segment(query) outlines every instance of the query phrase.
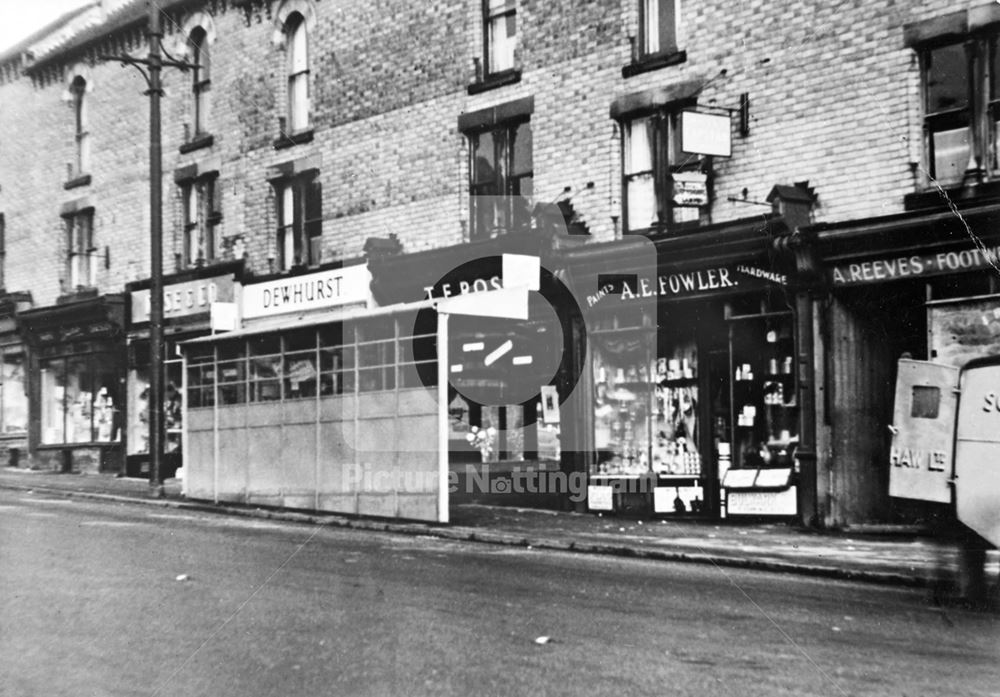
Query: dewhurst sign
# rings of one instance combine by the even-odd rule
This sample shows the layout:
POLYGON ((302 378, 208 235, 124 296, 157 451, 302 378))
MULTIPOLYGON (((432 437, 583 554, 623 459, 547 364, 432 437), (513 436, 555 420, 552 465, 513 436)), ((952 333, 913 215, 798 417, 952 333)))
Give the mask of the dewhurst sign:
POLYGON ((370 274, 366 265, 352 266, 243 286, 243 317, 247 319, 305 311, 323 309, 368 302, 370 295, 370 274))

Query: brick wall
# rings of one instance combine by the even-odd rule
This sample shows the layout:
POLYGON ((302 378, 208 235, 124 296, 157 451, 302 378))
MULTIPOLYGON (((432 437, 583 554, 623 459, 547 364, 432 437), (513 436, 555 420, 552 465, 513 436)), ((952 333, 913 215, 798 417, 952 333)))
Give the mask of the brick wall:
MULTIPOLYGON (((182 155, 183 124, 191 122, 189 76, 167 70, 163 109, 165 261, 169 271, 180 241, 181 207, 172 171, 189 163, 215 163, 220 173, 224 238, 243 237, 251 268, 264 272, 273 249, 274 211, 267 167, 298 158, 319 157, 324 196, 324 258, 356 258, 368 237, 397 233, 407 252, 467 240, 467 145, 457 126, 458 115, 532 94, 535 186, 538 201, 568 195, 593 234, 608 240, 620 222, 620 138, 607 110, 614 97, 695 78, 705 82, 699 103, 735 109, 741 92, 751 95, 750 136, 734 138, 732 159, 717 159, 712 222, 745 217, 767 209, 726 200, 731 197, 762 200, 774 184, 808 180, 819 194, 816 219, 831 221, 898 212, 920 177, 918 73, 911 51, 902 47, 902 24, 955 10, 947 0, 900 2, 889 0, 766 3, 761 0, 683 4, 681 47, 688 53, 686 62, 623 79, 620 68, 629 60, 628 36, 637 34, 636 0, 520 0, 518 11, 520 82, 471 96, 465 90, 474 77, 473 56, 481 56, 482 30, 479 0, 352 2, 315 1, 317 24, 311 36, 314 141, 284 149, 273 149, 285 103, 285 52, 273 43, 275 10, 258 3, 256 16, 217 2, 193 8, 213 14, 211 147, 182 155)), ((148 105, 141 77, 132 69, 89 61, 86 55, 67 62, 85 64, 93 89, 88 95, 93 181, 87 186, 65 191, 66 163, 73 159, 73 112, 65 97, 71 66, 59 66, 60 79, 11 78, 0 83, 0 205, 7 219, 7 287, 32 291, 39 306, 55 301, 65 264, 61 204, 86 196, 95 202, 95 244, 109 249, 107 269, 101 262, 97 281, 102 291, 120 291, 125 282, 149 274, 147 152, 148 105)), ((168 20, 168 46, 174 47, 183 15, 168 20)))

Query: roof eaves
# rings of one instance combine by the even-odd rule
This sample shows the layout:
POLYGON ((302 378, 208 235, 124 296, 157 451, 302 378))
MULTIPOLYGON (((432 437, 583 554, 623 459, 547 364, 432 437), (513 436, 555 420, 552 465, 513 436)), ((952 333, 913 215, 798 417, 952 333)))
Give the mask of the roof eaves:
POLYGON ((18 58, 33 44, 84 13, 99 5, 99 1, 95 0, 64 14, 55 20, 39 29, 7 49, 0 53, 0 64, 5 63, 13 59, 18 58))

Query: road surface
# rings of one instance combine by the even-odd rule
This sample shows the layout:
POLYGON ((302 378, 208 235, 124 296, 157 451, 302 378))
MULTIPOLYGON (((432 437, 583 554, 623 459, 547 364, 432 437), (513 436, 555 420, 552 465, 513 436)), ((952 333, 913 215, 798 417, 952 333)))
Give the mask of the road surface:
POLYGON ((1000 620, 999 616, 929 606, 925 592, 711 567, 541 551, 227 517, 132 504, 82 501, 0 490, 0 694, 60 696, 177 695, 241 696, 352 695, 769 695, 1000 695, 1000 620))

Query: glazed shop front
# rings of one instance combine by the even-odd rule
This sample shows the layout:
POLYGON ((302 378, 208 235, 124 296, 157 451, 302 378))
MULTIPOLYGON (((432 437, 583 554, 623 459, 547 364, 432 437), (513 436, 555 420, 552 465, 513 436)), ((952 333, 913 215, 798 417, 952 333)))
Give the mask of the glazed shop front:
POLYGON ((503 255, 531 260, 540 291, 531 292, 526 319, 450 315, 448 322, 448 452, 453 501, 483 501, 539 507, 562 507, 574 492, 570 490, 570 453, 562 445, 572 439, 576 419, 563 405, 574 355, 574 332, 564 319, 568 290, 556 277, 546 236, 519 237, 512 235, 496 241, 369 260, 375 297, 382 305, 462 299, 488 298, 489 292, 503 287, 508 278, 503 255))
MULTIPOLYGON (((183 341, 212 333, 210 319, 213 305, 227 304, 235 308, 245 262, 240 260, 170 275, 164 279, 164 385, 163 408, 165 433, 161 477, 171 478, 181 465, 183 424, 182 363, 178 347, 183 341)), ((149 279, 128 284, 127 340, 127 380, 126 385, 127 425, 125 432, 126 475, 136 477, 148 477, 150 464, 149 441, 150 328, 149 323, 150 284, 149 279)))
POLYGON ((42 468, 77 472, 122 471, 122 448, 124 360, 123 295, 80 295, 67 297, 57 305, 28 310, 18 315, 30 354, 28 381, 29 409, 29 451, 33 462, 42 468))
POLYGON ((710 517, 796 515, 801 433, 793 260, 776 255, 771 239, 787 230, 780 218, 703 230, 695 239, 676 238, 656 242, 658 264, 652 273, 614 257, 614 245, 590 245, 569 255, 569 273, 578 294, 585 298, 587 361, 576 406, 582 422, 583 466, 588 473, 588 510, 710 517))

